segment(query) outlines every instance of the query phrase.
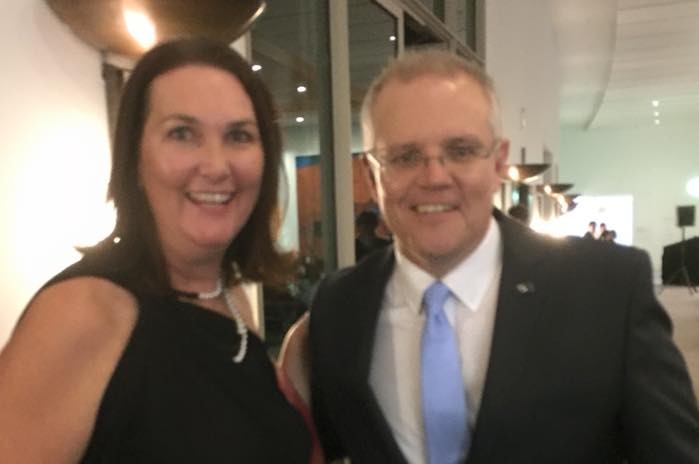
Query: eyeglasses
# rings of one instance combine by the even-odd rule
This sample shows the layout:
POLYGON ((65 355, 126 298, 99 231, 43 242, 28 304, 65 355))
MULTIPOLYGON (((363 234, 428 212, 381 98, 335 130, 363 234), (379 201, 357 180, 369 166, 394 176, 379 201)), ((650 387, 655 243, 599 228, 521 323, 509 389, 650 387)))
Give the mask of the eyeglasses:
POLYGON ((500 143, 500 139, 495 139, 489 147, 484 145, 477 141, 460 137, 446 139, 440 142, 441 154, 436 156, 429 156, 424 153, 424 147, 413 143, 380 149, 372 149, 364 152, 365 156, 380 167, 386 176, 395 179, 401 179, 414 176, 433 159, 437 160, 451 172, 457 174, 466 172, 476 160, 487 158, 492 154, 500 143))

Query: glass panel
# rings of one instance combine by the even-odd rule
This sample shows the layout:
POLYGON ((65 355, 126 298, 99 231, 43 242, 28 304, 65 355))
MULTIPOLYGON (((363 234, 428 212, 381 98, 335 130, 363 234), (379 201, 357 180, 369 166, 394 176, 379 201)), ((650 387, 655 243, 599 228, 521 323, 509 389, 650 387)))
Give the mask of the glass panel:
POLYGON ((445 0, 419 0, 428 10, 441 20, 444 21, 445 0))
POLYGON ((253 64, 260 67, 258 71, 271 90, 278 107, 283 136, 285 185, 280 192, 285 213, 280 241, 282 248, 294 251, 297 261, 296 280, 285 289, 264 288, 265 339, 271 354, 276 355, 284 334, 291 324, 307 309, 310 291, 320 278, 328 259, 328 245, 334 246, 334 224, 327 224, 328 214, 322 214, 322 210, 333 207, 322 202, 323 197, 333 197, 332 192, 326 192, 321 167, 321 147, 327 146, 330 139, 329 128, 325 121, 330 111, 326 85, 330 82, 327 31, 327 2, 309 2, 301 0, 267 0, 266 10, 253 27, 251 34, 252 56, 253 64))
POLYGON ((446 1, 444 0, 433 0, 432 2, 433 6, 432 11, 438 19, 439 19, 443 22, 445 22, 445 11, 446 7, 445 5, 446 1))
POLYGON ((448 48, 448 44, 440 38, 431 30, 427 26, 420 23, 409 14, 404 14, 404 47, 406 50, 410 48, 448 48))
POLYGON ((365 251, 385 243, 390 237, 390 233, 379 217, 378 208, 371 196, 359 154, 362 149, 360 114, 362 101, 370 84, 390 58, 398 53, 398 19, 372 0, 349 0, 348 7, 350 47, 350 69, 352 120, 354 208, 356 221, 355 233, 357 237, 355 241, 355 256, 360 259, 365 251), (375 219, 378 225, 372 226, 375 219))

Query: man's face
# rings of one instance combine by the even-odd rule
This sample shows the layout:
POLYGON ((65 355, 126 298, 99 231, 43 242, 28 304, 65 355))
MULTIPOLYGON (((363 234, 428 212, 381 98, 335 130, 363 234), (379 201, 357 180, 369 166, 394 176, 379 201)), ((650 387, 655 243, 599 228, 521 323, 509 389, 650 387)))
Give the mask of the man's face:
POLYGON ((487 231, 492 211, 492 198, 505 173, 508 144, 505 140, 495 140, 489 123, 490 103, 486 94, 475 81, 465 75, 450 78, 428 75, 405 82, 391 80, 376 97, 371 113, 374 133, 373 150, 383 162, 383 168, 376 162, 369 162, 374 196, 379 204, 386 222, 393 232, 396 246, 409 259, 436 277, 444 275, 474 250, 487 231), (419 152, 430 160, 401 175, 387 168, 385 160, 419 152), (451 163, 446 157, 466 151, 478 150, 482 156, 475 156, 465 163, 451 163))

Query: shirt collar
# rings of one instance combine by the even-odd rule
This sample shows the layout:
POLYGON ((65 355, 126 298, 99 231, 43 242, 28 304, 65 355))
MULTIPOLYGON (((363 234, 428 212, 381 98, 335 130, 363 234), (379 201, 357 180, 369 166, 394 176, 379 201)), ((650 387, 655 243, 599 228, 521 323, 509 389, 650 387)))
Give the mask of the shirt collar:
MULTIPOLYGON (((491 217, 489 225, 485 235, 474 251, 460 262, 457 266, 443 277, 442 281, 461 302, 473 311, 478 308, 485 295, 492 280, 502 261, 502 238, 500 229, 495 219, 491 217)), ((421 307, 422 296, 429 285, 435 281, 434 277, 408 259, 395 248, 396 262, 394 273, 395 283, 400 290, 395 296, 406 305, 416 307, 409 302, 418 302, 417 307, 418 312, 421 307)))
POLYGON ((412 262, 395 247, 396 265, 394 271, 394 291, 390 292, 395 300, 396 306, 403 306, 416 309, 416 311, 420 311, 423 294, 429 285, 435 280, 434 277, 412 262))

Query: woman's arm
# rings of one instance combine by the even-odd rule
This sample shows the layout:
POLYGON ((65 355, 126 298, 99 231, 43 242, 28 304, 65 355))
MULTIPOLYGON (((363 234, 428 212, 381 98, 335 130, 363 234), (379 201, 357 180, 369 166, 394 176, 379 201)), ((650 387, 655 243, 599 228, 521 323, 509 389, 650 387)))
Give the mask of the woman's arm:
POLYGON ((280 388, 292 405, 300 412, 308 426, 312 439, 312 450, 310 464, 323 464, 325 461, 310 410, 310 353, 308 341, 308 328, 309 314, 305 313, 297 322, 293 324, 286 334, 280 351, 278 363, 278 379, 280 388))
POLYGON ((0 353, 0 462, 35 463, 77 463, 84 453, 90 437, 103 393, 132 332, 137 316, 136 301, 127 291, 105 280, 89 277, 82 277, 64 281, 46 288, 34 298, 5 348, 0 353))
POLYGON ((310 355, 308 341, 308 327, 309 313, 306 312, 292 325, 285 335, 279 355, 278 364, 292 384, 298 394, 303 401, 306 407, 310 407, 310 389, 309 385, 310 373, 310 355))

